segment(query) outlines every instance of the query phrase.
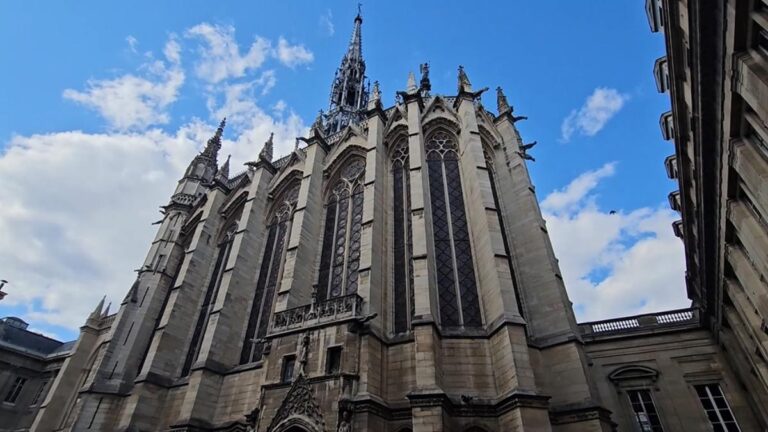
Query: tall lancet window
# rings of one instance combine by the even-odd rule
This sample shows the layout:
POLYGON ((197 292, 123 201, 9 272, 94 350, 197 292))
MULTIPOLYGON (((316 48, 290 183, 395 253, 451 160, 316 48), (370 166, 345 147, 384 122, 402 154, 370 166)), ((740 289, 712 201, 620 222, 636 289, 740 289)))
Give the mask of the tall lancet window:
POLYGON ((198 315, 190 344, 182 370, 182 376, 187 376, 193 363, 197 358, 199 354, 205 328, 207 327, 210 316, 213 310, 225 267, 228 260, 237 227, 237 222, 230 224, 219 240, 217 256, 212 274, 199 309, 198 315))
POLYGON ((436 273, 441 325, 448 327, 478 327, 482 325, 472 254, 463 196, 456 140, 455 136, 444 130, 437 130, 428 137, 426 147, 434 242, 436 273))
POLYGON ((361 158, 353 158, 341 169, 339 177, 331 186, 331 190, 327 200, 325 224, 318 282, 317 299, 321 301, 327 299, 357 292, 363 205, 363 180, 365 168, 365 161, 361 158))
POLYGON ((392 154, 392 164, 393 254, 393 307, 394 333, 402 333, 408 331, 410 327, 410 321, 413 314, 413 270, 411 258, 412 252, 409 161, 408 144, 407 139, 402 138, 395 144, 392 154))
POLYGON ((269 225, 267 229, 267 237, 261 264, 242 350, 240 363, 244 364, 259 360, 263 356, 264 343, 263 339, 266 334, 271 313, 275 291, 280 279, 284 257, 286 241, 290 234, 293 212, 296 206, 300 185, 296 184, 288 189, 275 201, 273 214, 269 220, 269 225))
POLYGON ((515 292, 520 314, 524 314, 521 297, 516 285, 515 274, 508 240, 504 222, 503 213, 498 194, 498 189, 496 184, 497 178, 497 174, 492 151, 483 146, 483 151, 493 199, 496 210, 499 226, 501 233, 504 248, 508 261, 509 268, 513 283, 515 287, 515 292))

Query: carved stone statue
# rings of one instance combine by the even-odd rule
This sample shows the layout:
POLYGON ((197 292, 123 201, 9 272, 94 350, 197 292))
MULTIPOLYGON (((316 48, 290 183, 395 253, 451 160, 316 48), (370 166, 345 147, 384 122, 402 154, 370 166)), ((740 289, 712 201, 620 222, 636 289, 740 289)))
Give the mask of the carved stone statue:
POLYGON ((351 420, 352 412, 352 406, 349 400, 343 399, 339 401, 338 407, 339 417, 339 421, 337 429, 337 432, 352 432, 352 424, 351 420))
POLYGON ((309 347, 310 339, 309 333, 305 333, 303 337, 302 337, 299 355, 299 364, 298 375, 305 375, 305 369, 308 359, 308 351, 309 347))
POLYGON ((424 63, 420 65, 421 78, 420 83, 420 88, 423 92, 428 93, 431 89, 431 84, 429 78, 429 63, 424 63))

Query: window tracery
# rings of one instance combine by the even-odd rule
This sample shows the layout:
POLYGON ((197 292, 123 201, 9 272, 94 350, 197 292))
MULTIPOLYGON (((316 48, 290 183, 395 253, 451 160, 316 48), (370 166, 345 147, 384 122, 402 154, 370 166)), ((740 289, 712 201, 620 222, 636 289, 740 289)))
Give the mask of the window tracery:
POLYGON ((409 158, 407 141, 404 137, 396 143, 391 157, 392 161, 393 233, 393 297, 394 333, 401 333, 409 330, 414 306, 413 291, 412 238, 411 229, 409 158))
POLYGON ((363 177, 365 169, 365 161, 361 158, 354 158, 346 163, 340 170, 339 176, 333 184, 326 205, 326 212, 317 296, 319 301, 334 297, 357 292, 363 209, 363 177))
POLYGON ((440 129, 432 133, 427 140, 426 149, 432 217, 437 282, 441 323, 447 327, 478 327, 483 324, 479 305, 473 260, 464 203, 456 141, 452 134, 440 129))
POLYGON ((285 191, 274 204, 275 209, 267 228, 267 238, 255 291, 241 355, 241 365, 261 359, 264 349, 264 338, 268 328, 269 318, 271 314, 274 296, 278 284, 284 257, 286 239, 289 237, 293 213, 296 207, 300 184, 295 184, 285 191))

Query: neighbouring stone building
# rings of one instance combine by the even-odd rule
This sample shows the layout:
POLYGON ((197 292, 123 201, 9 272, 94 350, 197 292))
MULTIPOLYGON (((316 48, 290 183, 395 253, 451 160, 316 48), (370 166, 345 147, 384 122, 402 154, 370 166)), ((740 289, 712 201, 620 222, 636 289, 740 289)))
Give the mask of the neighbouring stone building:
POLYGON ((75 342, 64 343, 28 330, 28 324, 17 317, 7 317, 0 320, 0 431, 28 430, 53 381, 75 342))
MULTIPOLYGON (((80 337, 68 351, 31 428, 35 431, 379 431, 383 432, 426 431, 760 431, 766 429, 766 405, 754 389, 766 383, 747 367, 765 350, 765 334, 755 336, 755 321, 724 320, 724 316, 754 312, 735 297, 716 296, 712 303, 708 289, 724 284, 704 280, 703 240, 688 241, 694 231, 705 232, 718 209, 695 207, 702 195, 723 205, 739 201, 722 196, 708 197, 699 184, 680 182, 692 308, 577 325, 526 166, 533 143, 525 144, 514 124, 526 117, 516 116, 500 87, 496 90, 496 113, 487 110, 461 66, 455 94, 432 94, 428 65, 422 65, 420 81, 411 73, 394 106, 383 107, 377 82, 369 89, 361 47, 362 17, 356 16, 351 42, 333 81, 329 111, 320 115, 292 153, 274 161, 271 138, 244 172, 230 176, 229 162, 217 164, 224 122, 186 170, 168 204, 147 257, 115 316, 106 314, 101 303, 81 329, 80 337), (740 328, 752 330, 752 346, 740 328)), ((765 303, 765 280, 753 266, 765 265, 766 244, 750 243, 751 264, 756 299, 765 303)), ((675 53, 657 67, 673 75, 667 86, 677 95, 675 53)), ((670 15, 650 0, 650 16, 668 27, 670 15)), ((674 169, 695 171, 697 181, 717 181, 687 162, 674 169)), ((753 228, 760 220, 753 218, 748 242, 765 242, 765 232, 753 228)), ((681 131, 684 118, 673 96, 674 131, 681 131)), ((689 143, 674 133, 679 155, 687 154, 689 143)), ((697 164, 710 158, 695 151, 697 164)), ((752 191, 764 198, 765 186, 752 191)))

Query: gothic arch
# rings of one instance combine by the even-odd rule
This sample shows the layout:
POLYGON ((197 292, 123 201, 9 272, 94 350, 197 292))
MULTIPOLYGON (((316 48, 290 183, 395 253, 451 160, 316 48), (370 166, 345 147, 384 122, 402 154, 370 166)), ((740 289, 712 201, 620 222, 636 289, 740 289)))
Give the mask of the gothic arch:
POLYGON ((365 143, 356 143, 349 140, 342 143, 341 142, 335 145, 326 157, 325 164, 323 171, 326 178, 332 178, 338 174, 339 169, 347 164, 350 159, 357 157, 365 158, 367 150, 364 146, 365 143))
MULTIPOLYGON (((461 129, 459 123, 455 120, 443 116, 439 117, 433 118, 424 123, 422 128, 424 137, 427 138, 439 130, 442 129, 458 137, 461 129)), ((457 152, 458 150, 458 144, 457 146, 457 152)))
POLYGON ((405 138, 407 141, 408 134, 408 130, 407 125, 402 124, 398 124, 386 132, 384 138, 385 146, 388 152, 388 156, 392 156, 391 155, 394 150, 393 147, 400 139, 405 138))
POLYGON ((391 145, 388 162, 389 168, 388 172, 389 178, 387 207, 391 210, 388 224, 391 228, 388 235, 390 239, 388 248, 392 262, 388 267, 391 275, 388 285, 391 301, 390 313, 393 333, 397 334, 404 333, 410 330, 410 324, 414 311, 413 278, 413 267, 411 258, 413 254, 411 218, 411 208, 409 146, 407 135, 397 134, 391 145))
POLYGON ((357 293, 360 257, 364 192, 364 182, 366 162, 364 157, 350 153, 343 159, 343 163, 338 165, 326 186, 324 197, 325 206, 323 228, 323 236, 318 277, 317 299, 322 301, 328 298, 357 293))
POLYGON ((325 432, 316 426, 308 419, 302 416, 294 416, 283 421, 268 432, 325 432))
POLYGON ((446 327, 481 327, 483 321, 479 301, 473 254, 466 212, 459 159, 458 136, 445 127, 435 126, 426 135, 425 148, 432 227, 432 245, 434 252, 434 267, 437 283, 440 323, 446 327))

